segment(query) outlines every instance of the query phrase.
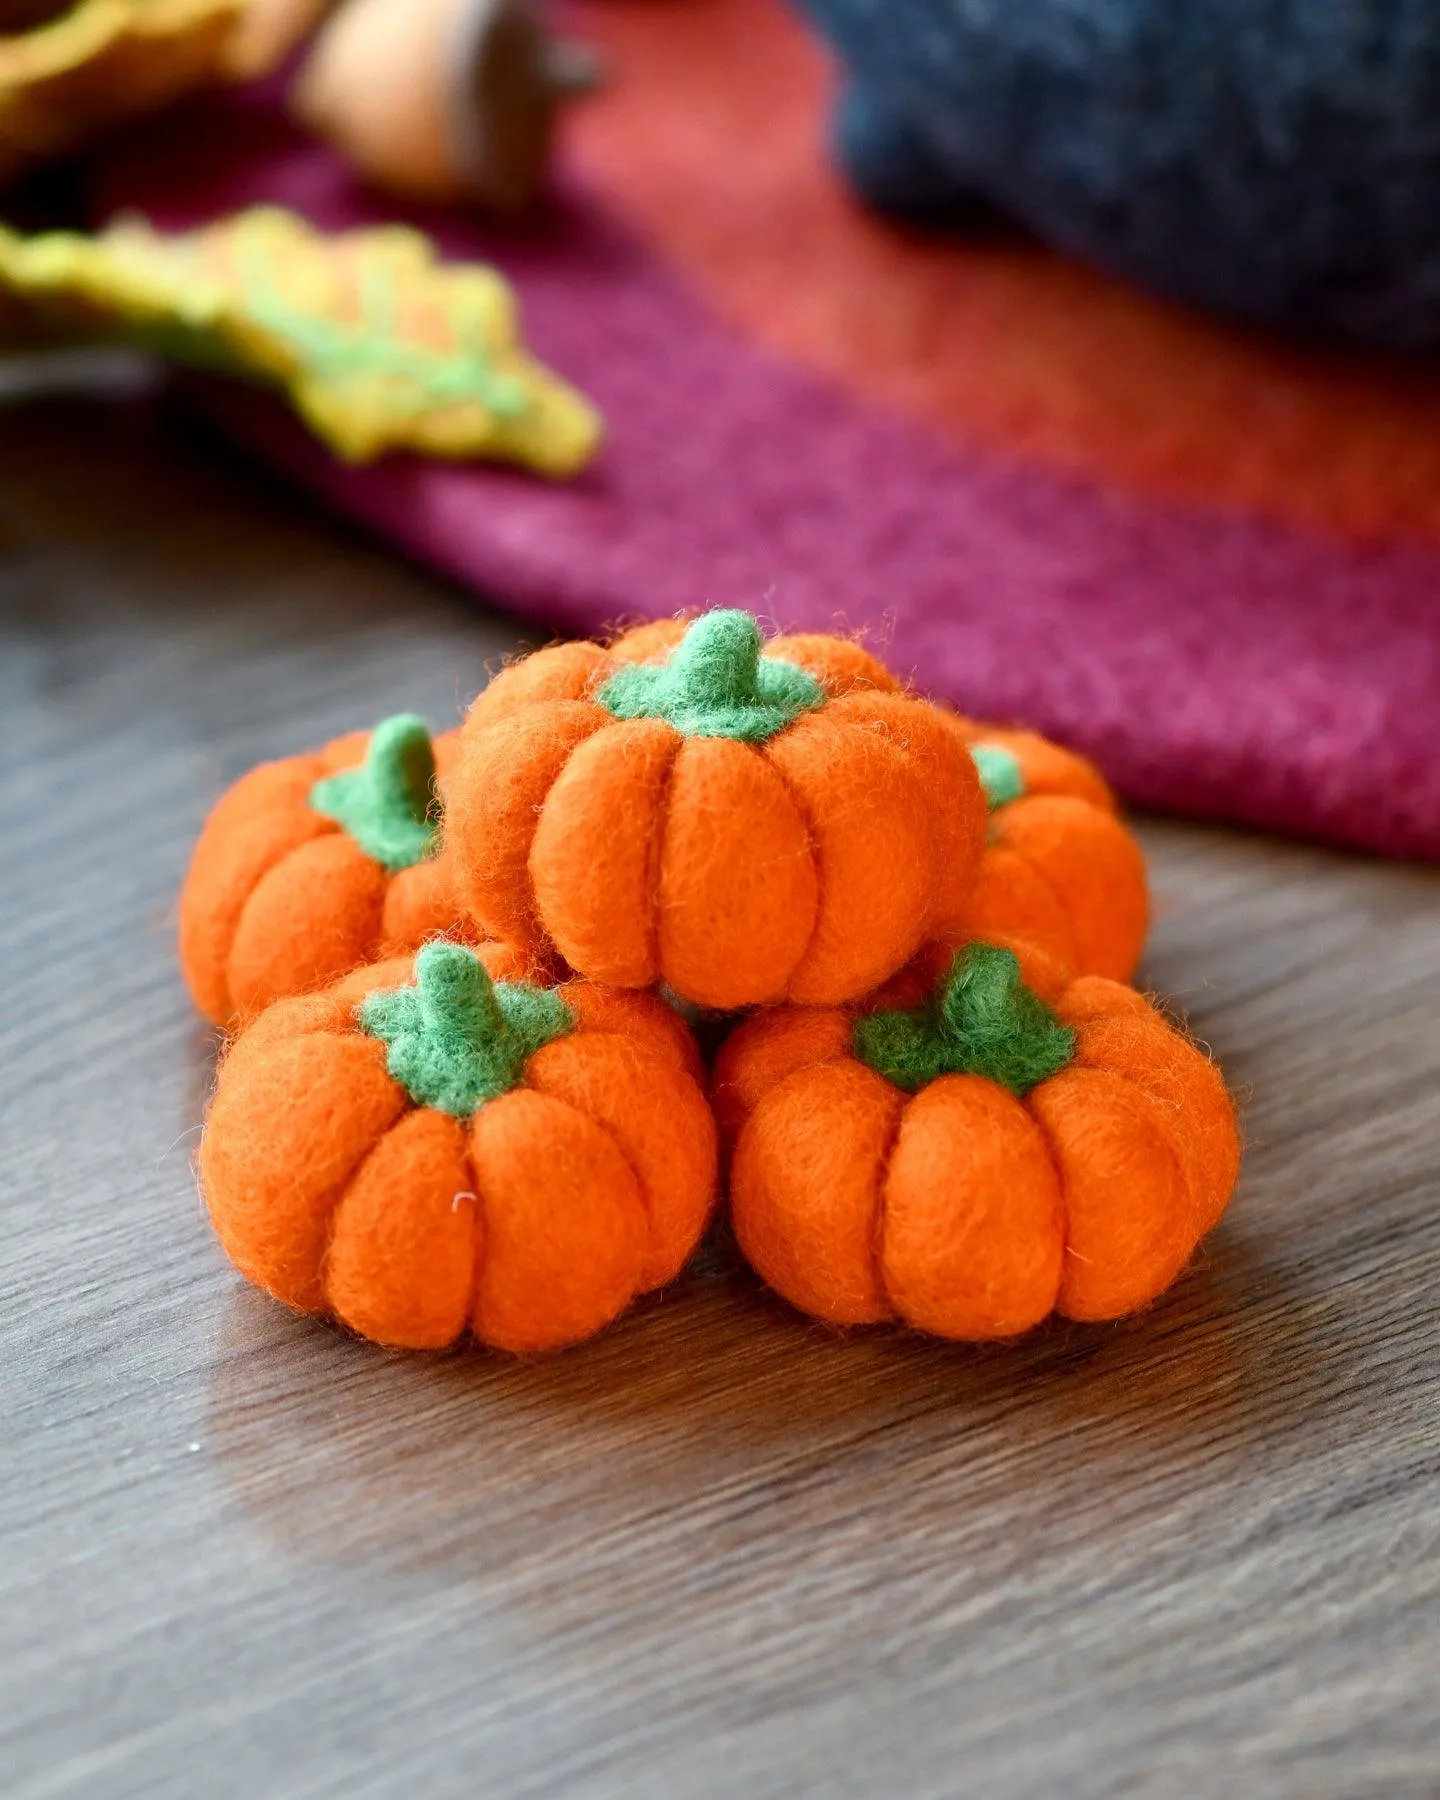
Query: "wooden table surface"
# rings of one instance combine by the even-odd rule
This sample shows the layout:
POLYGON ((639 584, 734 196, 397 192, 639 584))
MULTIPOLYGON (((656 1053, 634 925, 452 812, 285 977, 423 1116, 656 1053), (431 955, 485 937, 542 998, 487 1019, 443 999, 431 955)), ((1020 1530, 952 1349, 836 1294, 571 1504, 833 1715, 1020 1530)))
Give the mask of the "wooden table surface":
POLYGON ((441 1359, 387 1355, 290 1316, 233 1276, 206 1227, 190 1166, 212 1052, 174 973, 173 902, 191 840, 211 799, 250 764, 405 707, 452 723, 516 628, 328 523, 121 385, 112 398, 24 396, 0 408, 0 1244, 0 1793, 21 1798, 652 1796, 1440 1795, 1440 875, 1217 830, 1148 824, 1161 911, 1146 975, 1183 1005, 1247 1098, 1248 1161, 1239 1200, 1195 1268, 1150 1314, 1114 1328, 1051 1328, 1012 1348, 953 1349, 887 1332, 833 1337, 771 1298, 721 1250, 592 1346, 527 1366, 472 1352, 441 1359))

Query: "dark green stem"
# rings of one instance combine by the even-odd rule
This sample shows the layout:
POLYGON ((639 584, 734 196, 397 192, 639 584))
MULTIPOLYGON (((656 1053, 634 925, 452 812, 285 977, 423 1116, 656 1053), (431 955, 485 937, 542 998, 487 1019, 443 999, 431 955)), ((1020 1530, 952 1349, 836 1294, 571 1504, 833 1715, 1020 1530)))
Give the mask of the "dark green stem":
POLYGON ((665 665, 631 665, 618 670, 602 688, 598 701, 618 718, 662 717, 685 735, 760 742, 786 728, 803 713, 823 705, 825 696, 818 682, 799 666, 763 655, 764 638, 756 619, 744 611, 721 609, 704 614, 691 625, 665 665))
POLYGON ((418 1105, 429 1106, 462 1119, 519 1084, 528 1061, 541 1047, 573 1029, 574 1017, 557 992, 524 984, 494 983, 474 952, 459 944, 439 940, 422 948, 414 964, 415 986, 370 993, 358 1008, 360 1029, 388 1045, 387 1069, 418 1105))
POLYGON ((420 862, 436 848, 438 828, 434 748, 424 719, 404 713, 381 722, 372 733, 364 762, 359 768, 323 779, 310 791, 311 808, 337 821, 368 855, 392 873, 420 862))
POLYGON ((856 1056, 897 1086, 912 1093, 947 1073, 983 1076, 1021 1096, 1068 1065, 1075 1053, 1075 1035, 1021 979, 1019 963, 1012 951, 977 942, 958 953, 947 976, 926 1006, 916 1011, 878 1013, 858 1020, 853 1039, 856 1056))

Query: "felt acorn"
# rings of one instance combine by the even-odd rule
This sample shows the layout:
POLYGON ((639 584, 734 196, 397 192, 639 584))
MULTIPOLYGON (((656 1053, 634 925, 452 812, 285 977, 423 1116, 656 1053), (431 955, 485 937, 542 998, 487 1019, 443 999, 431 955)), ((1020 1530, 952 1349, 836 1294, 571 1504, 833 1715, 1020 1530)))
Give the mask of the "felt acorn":
POLYGON ((322 993, 278 1001, 237 1038, 221 1066, 198 1157, 202 1189, 215 1228, 230 1258, 249 1279, 301 1312, 331 1315, 361 1335, 398 1348, 442 1348, 469 1332, 481 1343, 518 1353, 552 1349, 584 1338, 613 1320, 637 1294, 670 1281, 687 1261, 709 1218, 715 1185, 715 1132, 694 1044, 679 1017, 654 995, 617 993, 579 980, 550 988, 515 979, 516 957, 504 948, 436 941, 415 955, 360 969, 322 993))
POLYGON ((723 1137, 730 1145, 730 1211, 739 1246, 759 1274, 794 1306, 840 1326, 894 1319, 948 1339, 977 1340, 1017 1335, 1054 1313, 1075 1320, 1111 1320, 1146 1305, 1173 1281, 1224 1210, 1237 1177, 1239 1146, 1233 1108, 1216 1067, 1134 990, 1099 976, 1077 978, 1049 1005, 1024 985, 1013 952, 978 942, 961 951, 921 1008, 878 1012, 783 1008, 757 1014, 737 1027, 717 1058, 712 1097, 723 1137))
POLYGON ((551 38, 532 0, 345 0, 320 29, 297 79, 291 104, 308 125, 335 144, 363 175, 387 191, 426 201, 474 200, 496 213, 518 213, 537 201, 547 177, 557 116, 563 101, 595 85, 599 65, 588 49, 551 38))
POLYGON ((1074 972, 1130 981, 1140 958, 1149 924, 1148 885, 1143 852, 1119 818, 1113 794, 1091 763, 1032 732, 1000 729, 957 720, 977 765, 989 808, 989 831, 976 882, 961 922, 960 939, 1021 940, 1068 964, 1074 972))
POLYGON ((178 906, 181 969, 198 1009, 218 1026, 253 1014, 277 998, 321 986, 366 961, 413 949, 434 933, 466 933, 439 847, 439 783, 443 783, 457 743, 454 731, 432 741, 423 719, 399 714, 367 732, 348 734, 317 751, 260 765, 233 785, 214 806, 196 844, 178 906))
POLYGON ((726 1010, 783 1000, 827 1005, 861 997, 962 916, 979 859, 986 817, 976 769, 960 734, 927 704, 904 695, 860 647, 833 640, 832 667, 817 640, 765 639, 749 613, 717 609, 686 624, 646 628, 608 649, 593 643, 558 644, 511 666, 478 698, 465 723, 447 798, 447 842, 457 894, 480 930, 536 955, 556 950, 580 974, 626 988, 662 983, 693 1005, 726 1010))

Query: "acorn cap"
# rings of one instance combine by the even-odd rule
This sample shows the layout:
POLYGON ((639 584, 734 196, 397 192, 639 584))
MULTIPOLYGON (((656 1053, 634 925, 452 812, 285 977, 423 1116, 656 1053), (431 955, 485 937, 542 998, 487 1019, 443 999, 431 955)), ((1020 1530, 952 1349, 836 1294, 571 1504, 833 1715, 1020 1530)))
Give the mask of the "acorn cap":
POLYGON ((556 116, 564 100, 595 87, 601 74, 597 57, 584 45, 551 38, 531 0, 468 0, 455 14, 446 96, 449 132, 459 171, 476 199, 495 211, 513 214, 530 208, 543 189, 550 162, 556 116))

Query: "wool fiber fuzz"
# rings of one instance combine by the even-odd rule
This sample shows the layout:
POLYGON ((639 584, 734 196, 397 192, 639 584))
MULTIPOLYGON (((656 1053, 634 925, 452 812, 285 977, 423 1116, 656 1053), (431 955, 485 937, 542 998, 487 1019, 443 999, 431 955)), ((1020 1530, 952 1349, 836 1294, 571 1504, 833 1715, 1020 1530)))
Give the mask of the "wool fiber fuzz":
POLYGON ((432 742, 422 720, 403 714, 366 733, 352 733, 315 752, 261 765, 233 785, 214 806, 196 844, 178 905, 181 970, 197 1007, 214 1024, 228 1026, 253 1016, 277 998, 324 986, 358 965, 417 947, 430 935, 467 932, 438 836, 440 797, 458 739, 453 732, 432 742))
POLYGON ((951 937, 956 945, 975 939, 1008 944, 1025 960, 1039 951, 1079 974, 1097 974, 1128 983, 1135 973, 1148 930, 1150 908, 1146 867, 1140 846, 1118 816, 1114 796, 1093 764, 1036 734, 987 726, 945 715, 970 748, 989 807, 988 835, 977 873, 951 937))
POLYGON ((539 955, 558 955, 584 976, 633 988, 664 984, 685 1002, 723 1011, 779 1001, 828 1004, 856 999, 896 972, 925 941, 959 926, 976 878, 986 823, 979 779, 957 727, 899 685, 861 645, 814 635, 766 641, 748 613, 717 611, 641 629, 609 647, 556 645, 504 670, 470 710, 447 797, 447 853, 474 929, 539 955))
POLYGON ((582 1339, 614 1319, 637 1294, 675 1278, 709 1221, 716 1184, 716 1133, 693 1040, 677 1014, 654 996, 606 989, 574 979, 552 989, 519 977, 524 961, 506 947, 436 941, 412 955, 357 970, 323 992, 279 1000, 237 1038, 222 1064, 199 1155, 202 1188, 218 1237, 242 1274, 294 1308, 332 1316, 359 1334, 396 1347, 441 1349, 465 1335, 512 1353, 540 1352, 582 1339))
POLYGON ((1023 985, 1016 955, 1001 947, 972 943, 912 1011, 777 1008, 737 1026, 717 1058, 712 1096, 729 1155, 732 1220, 741 1248, 760 1274, 799 1308, 841 1326, 897 1319, 936 1335, 965 1340, 1015 1336, 1053 1313, 1079 1320, 1113 1319, 1148 1304, 1173 1281, 1225 1209, 1239 1170, 1239 1140, 1232 1104, 1214 1064, 1133 990, 1098 975, 1063 981, 1050 1004, 1023 985))

